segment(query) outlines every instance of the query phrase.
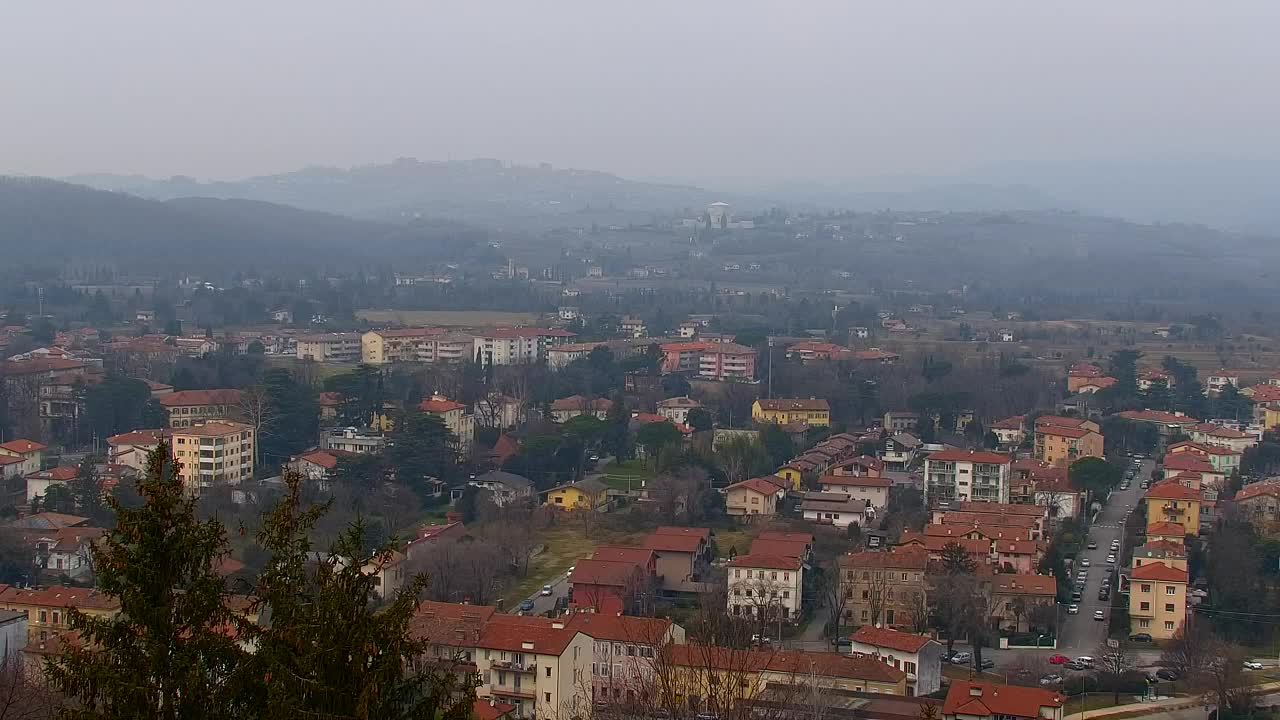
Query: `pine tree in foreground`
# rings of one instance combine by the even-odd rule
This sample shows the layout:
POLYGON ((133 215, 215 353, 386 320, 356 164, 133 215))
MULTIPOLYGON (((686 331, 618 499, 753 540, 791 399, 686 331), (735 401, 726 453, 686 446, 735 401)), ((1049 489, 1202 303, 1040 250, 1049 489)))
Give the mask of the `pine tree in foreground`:
POLYGON ((228 553, 224 528, 218 520, 199 521, 196 516, 195 500, 187 494, 166 441, 148 458, 148 468, 137 489, 145 504, 134 510, 122 506, 113 498, 108 501, 117 516, 117 526, 93 552, 99 590, 120 600, 120 614, 111 620, 69 610, 69 622, 74 634, 61 655, 49 661, 45 671, 53 687, 69 699, 59 716, 76 720, 241 717, 236 674, 245 657, 228 631, 237 624, 223 602, 224 582, 214 569, 216 560, 228 553))
POLYGON ((328 504, 303 508, 300 497, 301 477, 292 473, 285 476, 289 491, 266 517, 257 539, 272 557, 254 592, 261 606, 270 610, 270 623, 250 629, 248 638, 256 650, 250 662, 251 676, 267 679, 254 703, 265 720, 308 718, 379 720, 470 720, 475 694, 474 676, 460 682, 451 672, 418 662, 424 655, 426 645, 411 638, 409 628, 425 578, 415 577, 385 607, 376 610, 379 570, 393 557, 391 542, 372 552, 364 551, 364 524, 358 519, 328 553, 312 553, 309 538, 313 525, 328 510, 328 504))

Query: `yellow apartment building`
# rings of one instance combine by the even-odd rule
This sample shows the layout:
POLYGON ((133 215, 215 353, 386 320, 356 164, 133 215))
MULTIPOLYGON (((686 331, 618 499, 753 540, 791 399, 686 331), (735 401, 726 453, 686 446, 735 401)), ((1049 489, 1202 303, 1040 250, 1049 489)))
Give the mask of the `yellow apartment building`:
POLYGON ((762 423, 787 424, 797 422, 804 422, 813 426, 830 426, 830 406, 826 399, 779 398, 777 399, 759 399, 754 402, 752 408, 752 417, 754 421, 762 423))
POLYGON ((255 429, 249 425, 226 420, 206 420, 187 427, 172 429, 171 440, 174 457, 180 465, 179 475, 188 491, 194 494, 221 484, 233 485, 252 478, 255 465, 255 429))
POLYGON ((1132 631, 1136 633, 1149 633, 1154 640, 1172 639, 1185 622, 1187 610, 1187 571, 1158 562, 1147 562, 1133 569, 1130 581, 1129 610, 1132 631))

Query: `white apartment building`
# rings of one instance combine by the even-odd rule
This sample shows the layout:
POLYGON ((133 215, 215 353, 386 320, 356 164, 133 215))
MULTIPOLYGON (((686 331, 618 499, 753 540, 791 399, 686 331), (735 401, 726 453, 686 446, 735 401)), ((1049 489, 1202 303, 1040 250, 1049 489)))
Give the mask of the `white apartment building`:
POLYGON ((1006 455, 987 451, 967 449, 947 449, 930 454, 925 460, 925 483, 926 501, 932 506, 965 501, 1008 503, 1010 491, 1011 459, 1006 455))
POLYGON ((727 611, 730 615, 742 617, 757 617, 764 615, 768 620, 792 622, 799 620, 802 605, 803 565, 799 558, 757 554, 738 555, 728 563, 728 578, 727 611))
POLYGON ((563 330, 536 328, 497 328, 474 336, 473 355, 485 364, 500 365, 531 364, 546 360, 548 349, 553 345, 563 342, 575 334, 563 330))

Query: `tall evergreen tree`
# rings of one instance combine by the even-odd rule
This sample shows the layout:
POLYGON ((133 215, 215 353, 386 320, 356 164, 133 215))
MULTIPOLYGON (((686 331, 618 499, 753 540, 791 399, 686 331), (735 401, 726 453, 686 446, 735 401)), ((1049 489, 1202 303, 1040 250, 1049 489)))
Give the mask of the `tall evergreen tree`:
POLYGON ((254 699, 263 720, 310 717, 388 720, 419 718, 470 720, 474 697, 474 678, 460 683, 452 672, 416 662, 426 651, 425 644, 411 637, 410 625, 417 607, 417 596, 427 584, 424 576, 415 577, 380 610, 374 609, 378 601, 379 572, 391 558, 395 546, 389 542, 372 551, 365 551, 366 530, 359 519, 339 539, 331 552, 314 562, 309 537, 317 520, 327 511, 328 504, 303 508, 300 496, 301 477, 291 473, 285 477, 289 492, 265 518, 257 540, 273 557, 254 591, 260 605, 271 609, 270 625, 249 629, 256 650, 249 663, 251 677, 269 678, 254 699))
POLYGON ((240 718, 244 696, 235 679, 245 655, 225 630, 237 623, 223 602, 223 580, 214 570, 215 561, 227 552, 224 527, 218 520, 198 521, 195 502, 186 492, 166 442, 149 457, 147 472, 137 485, 145 504, 134 510, 109 501, 118 518, 117 527, 94 552, 99 591, 120 600, 120 614, 114 618, 94 617, 73 609, 67 610, 71 627, 79 636, 79 642, 68 643, 64 653, 48 662, 45 671, 53 687, 73 700, 62 716, 79 720, 129 718, 240 718))
POLYGON ((423 479, 429 476, 448 481, 457 473, 458 440, 440 418, 413 408, 401 416, 391 434, 392 443, 388 450, 388 457, 399 482, 418 490, 425 490, 423 479))

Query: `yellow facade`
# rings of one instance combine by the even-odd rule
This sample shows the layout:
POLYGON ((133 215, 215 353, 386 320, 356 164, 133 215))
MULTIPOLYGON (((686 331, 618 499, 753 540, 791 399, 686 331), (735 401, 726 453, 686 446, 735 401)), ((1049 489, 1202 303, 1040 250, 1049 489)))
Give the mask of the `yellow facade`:
POLYGON ((1089 432, 1078 438, 1055 434, 1052 427, 1035 432, 1035 454, 1036 458, 1052 465, 1069 465, 1079 459, 1087 457, 1104 457, 1103 436, 1096 432, 1089 432))
POLYGON ((788 482, 793 492, 798 492, 801 490, 802 480, 802 472, 797 468, 785 466, 776 471, 775 475, 782 478, 788 482))
POLYGON ((1185 622, 1187 587, 1185 570, 1171 571, 1167 566, 1160 564, 1146 565, 1141 572, 1136 569, 1130 583, 1129 608, 1132 633, 1149 633, 1156 640, 1172 639, 1185 622), (1149 572, 1154 565, 1160 566, 1155 570, 1167 572, 1149 572))
MULTIPOLYGON (((804 422, 812 426, 830 426, 830 407, 820 407, 818 403, 806 400, 756 400, 752 407, 752 417, 755 422, 762 423, 785 424, 797 422, 804 422)), ((820 406, 826 406, 825 401, 821 401, 820 406)))
POLYGON ((1187 534, 1198 535, 1200 528, 1200 501, 1191 499, 1170 499, 1154 497, 1145 498, 1147 513, 1147 521, 1149 525, 1161 522, 1171 522, 1181 524, 1187 534))
POLYGON ((180 465, 178 473, 188 491, 194 494, 217 485, 233 485, 252 478, 254 471, 255 449, 255 432, 251 425, 229 421, 211 420, 172 431, 172 446, 174 457, 180 465))
POLYGON ((554 489, 548 492, 546 504, 559 509, 568 510, 593 509, 599 507, 605 499, 605 493, 589 493, 578 487, 570 485, 554 489))
POLYGON ((1280 406, 1268 406, 1263 409, 1263 421, 1264 427, 1268 429, 1280 426, 1280 406))

